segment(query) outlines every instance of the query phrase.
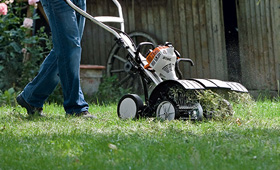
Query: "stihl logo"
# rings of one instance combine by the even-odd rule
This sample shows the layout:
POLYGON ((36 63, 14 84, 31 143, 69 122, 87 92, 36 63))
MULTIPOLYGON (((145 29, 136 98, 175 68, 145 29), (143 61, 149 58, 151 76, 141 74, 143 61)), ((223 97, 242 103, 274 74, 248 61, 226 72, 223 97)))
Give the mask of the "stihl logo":
POLYGON ((171 58, 169 58, 165 56, 164 55, 163 59, 169 61, 171 61, 171 58))

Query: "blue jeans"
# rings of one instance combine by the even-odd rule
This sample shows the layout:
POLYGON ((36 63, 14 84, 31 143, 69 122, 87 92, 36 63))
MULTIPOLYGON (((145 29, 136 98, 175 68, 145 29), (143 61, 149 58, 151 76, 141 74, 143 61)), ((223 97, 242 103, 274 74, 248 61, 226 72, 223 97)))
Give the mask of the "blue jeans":
MULTIPOLYGON (((63 91, 64 103, 63 103, 66 113, 70 114, 83 112, 88 110, 88 103, 84 100, 84 96, 80 86, 80 78, 79 71, 81 56, 81 40, 85 23, 85 18, 76 13, 64 0, 41 0, 45 12, 49 20, 49 22, 52 33, 53 48, 42 64, 38 74, 24 89, 21 95, 27 103, 35 107, 42 107, 45 101, 53 91, 60 81, 63 91)), ((72 0, 74 4, 85 10, 86 6, 86 0, 72 0)))

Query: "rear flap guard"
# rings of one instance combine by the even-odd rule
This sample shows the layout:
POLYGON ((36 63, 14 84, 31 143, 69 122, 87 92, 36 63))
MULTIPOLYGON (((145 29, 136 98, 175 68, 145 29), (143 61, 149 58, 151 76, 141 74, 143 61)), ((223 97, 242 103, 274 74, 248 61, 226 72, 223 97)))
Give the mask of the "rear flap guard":
POLYGON ((244 86, 239 83, 235 82, 231 82, 223 81, 215 79, 189 79, 195 81, 199 83, 206 89, 223 89, 230 90, 238 92, 248 93, 248 91, 244 86))
POLYGON ((206 90, 204 89, 218 90, 233 91, 247 93, 248 91, 244 86, 239 83, 235 82, 231 82, 223 81, 215 79, 190 79, 186 80, 167 80, 162 82, 155 87, 152 92, 149 98, 149 102, 153 105, 157 100, 157 99, 162 97, 162 95, 167 93, 169 89, 176 86, 180 86, 185 89, 188 90, 206 90))

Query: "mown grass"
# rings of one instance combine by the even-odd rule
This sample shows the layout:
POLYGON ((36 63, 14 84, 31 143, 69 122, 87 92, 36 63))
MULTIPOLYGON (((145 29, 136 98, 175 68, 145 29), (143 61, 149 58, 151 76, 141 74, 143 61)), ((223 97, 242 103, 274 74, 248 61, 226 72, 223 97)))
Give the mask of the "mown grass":
POLYGON ((0 169, 109 169, 150 169, 173 170, 184 169, 268 169, 274 170, 280 168, 280 102, 274 102, 267 100, 248 106, 241 104, 234 104, 235 115, 225 120, 206 120, 201 122, 179 121, 161 122, 153 119, 127 120, 119 120, 116 113, 116 105, 104 106, 91 105, 90 111, 100 117, 96 120, 86 120, 79 118, 65 118, 63 107, 52 104, 44 107, 44 112, 48 117, 32 119, 27 117, 25 110, 19 107, 0 107, 0 169))

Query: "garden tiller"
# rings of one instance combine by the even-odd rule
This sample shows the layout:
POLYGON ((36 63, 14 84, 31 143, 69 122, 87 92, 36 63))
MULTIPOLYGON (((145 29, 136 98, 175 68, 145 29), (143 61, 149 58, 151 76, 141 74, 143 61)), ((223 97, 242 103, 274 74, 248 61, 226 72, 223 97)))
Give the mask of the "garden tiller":
MULTIPOLYGON (((182 79, 183 76, 179 67, 179 63, 183 62, 187 62, 192 65, 195 63, 189 58, 181 58, 179 52, 175 50, 171 43, 166 43, 163 45, 157 45, 151 42, 142 42, 136 45, 136 44, 129 35, 124 32, 124 20, 120 3, 116 0, 112 0, 117 7, 119 15, 118 17, 110 16, 103 16, 93 17, 73 4, 70 0, 65 0, 72 8, 85 17, 114 35, 115 36, 117 46, 126 50, 128 53, 125 57, 123 68, 127 74, 135 74, 139 75, 143 86, 144 96, 144 101, 136 94, 128 94, 123 96, 119 101, 117 110, 118 116, 122 119, 131 119, 141 117, 157 117, 164 120, 183 119, 200 120, 210 112, 203 108, 197 95, 207 89, 210 89, 214 91, 233 91, 247 93, 248 91, 244 86, 236 82, 228 82, 215 79, 200 79, 196 78, 188 79, 182 79), (105 24, 105 22, 115 22, 120 23, 120 29, 113 28, 105 24), (149 51, 144 54, 140 49, 149 47, 149 51)), ((107 67, 111 67, 112 63, 110 61, 107 67)))

